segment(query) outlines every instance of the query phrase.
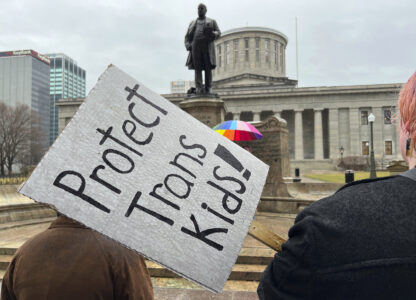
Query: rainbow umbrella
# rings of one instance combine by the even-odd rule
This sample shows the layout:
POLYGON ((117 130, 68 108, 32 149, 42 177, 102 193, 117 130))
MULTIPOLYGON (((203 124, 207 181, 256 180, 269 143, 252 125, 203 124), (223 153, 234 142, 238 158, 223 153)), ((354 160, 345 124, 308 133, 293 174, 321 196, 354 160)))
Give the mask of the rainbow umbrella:
POLYGON ((226 121, 212 128, 215 130, 215 131, 233 141, 245 141, 261 139, 262 135, 254 126, 249 123, 243 121, 237 120, 229 120, 231 121, 226 121))

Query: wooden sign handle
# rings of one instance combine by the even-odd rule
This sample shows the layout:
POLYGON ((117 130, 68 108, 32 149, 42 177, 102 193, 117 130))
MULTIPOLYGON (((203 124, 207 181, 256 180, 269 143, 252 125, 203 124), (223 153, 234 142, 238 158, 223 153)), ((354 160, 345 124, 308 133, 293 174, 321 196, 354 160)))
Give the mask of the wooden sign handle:
POLYGON ((273 232, 265 226, 263 225, 259 222, 255 220, 253 220, 249 228, 249 235, 250 235, 256 239, 274 250, 279 252, 282 251, 282 244, 287 241, 286 240, 280 236, 273 232))

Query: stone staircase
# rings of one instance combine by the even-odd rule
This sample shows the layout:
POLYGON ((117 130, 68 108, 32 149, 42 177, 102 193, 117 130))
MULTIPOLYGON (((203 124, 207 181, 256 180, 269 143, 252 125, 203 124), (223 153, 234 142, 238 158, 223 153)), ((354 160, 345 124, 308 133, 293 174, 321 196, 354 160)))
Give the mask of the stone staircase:
MULTIPOLYGON (((254 292, 257 288, 258 283, 264 270, 269 262, 271 261, 275 253, 273 250, 266 248, 259 248, 255 247, 251 248, 245 247, 247 248, 242 248, 225 287, 225 290, 247 291, 254 292)), ((146 264, 150 273, 154 287, 163 288, 175 288, 202 289, 197 285, 184 279, 183 279, 173 272, 151 261, 146 260, 146 264)), ((3 278, 5 271, 17 249, 15 248, 0 248, 0 280, 3 278)))

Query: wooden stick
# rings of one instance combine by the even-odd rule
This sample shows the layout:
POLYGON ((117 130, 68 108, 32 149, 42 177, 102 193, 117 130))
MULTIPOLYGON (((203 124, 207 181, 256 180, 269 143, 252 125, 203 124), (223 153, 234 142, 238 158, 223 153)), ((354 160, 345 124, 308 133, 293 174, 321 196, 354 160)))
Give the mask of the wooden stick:
POLYGON ((273 232, 265 226, 263 225, 259 222, 255 220, 253 220, 249 228, 249 235, 250 235, 256 239, 274 250, 279 252, 282 251, 282 244, 287 241, 286 240, 280 236, 273 232))

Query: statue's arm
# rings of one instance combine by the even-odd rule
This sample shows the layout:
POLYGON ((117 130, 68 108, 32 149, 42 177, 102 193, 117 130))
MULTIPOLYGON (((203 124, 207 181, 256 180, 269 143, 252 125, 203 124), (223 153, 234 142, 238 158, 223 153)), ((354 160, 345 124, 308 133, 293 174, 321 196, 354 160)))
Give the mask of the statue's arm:
POLYGON ((190 51, 192 46, 192 40, 191 42, 190 37, 191 29, 193 22, 191 22, 188 28, 187 32, 185 36, 185 46, 188 51, 190 51))
POLYGON ((219 37, 221 36, 221 32, 215 20, 213 20, 213 25, 214 31, 213 29, 214 39, 220 38, 219 37))

